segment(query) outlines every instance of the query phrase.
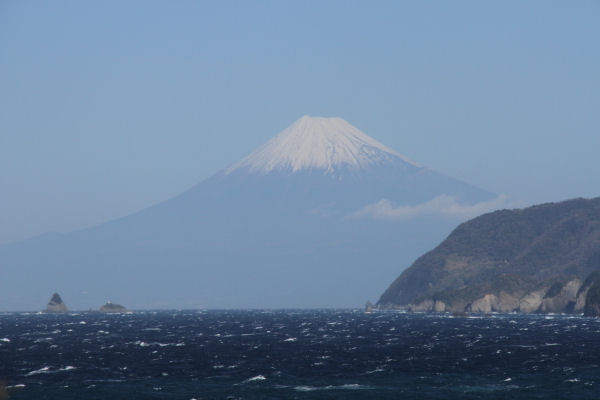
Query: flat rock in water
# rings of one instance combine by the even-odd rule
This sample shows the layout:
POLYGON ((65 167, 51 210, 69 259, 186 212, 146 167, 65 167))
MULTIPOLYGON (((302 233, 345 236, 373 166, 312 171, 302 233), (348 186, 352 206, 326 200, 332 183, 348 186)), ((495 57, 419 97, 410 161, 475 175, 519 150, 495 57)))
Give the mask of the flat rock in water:
POLYGON ((101 312, 112 313, 125 312, 128 310, 123 306, 119 304, 112 303, 109 301, 98 310, 101 312))

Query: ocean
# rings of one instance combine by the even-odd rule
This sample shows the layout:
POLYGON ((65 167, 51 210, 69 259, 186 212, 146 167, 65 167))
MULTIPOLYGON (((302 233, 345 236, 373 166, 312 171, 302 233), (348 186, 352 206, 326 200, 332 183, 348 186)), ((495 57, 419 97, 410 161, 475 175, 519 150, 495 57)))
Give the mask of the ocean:
POLYGON ((3 313, 0 318, 0 399, 339 399, 600 399, 600 320, 578 316, 497 314, 457 317, 447 314, 412 314, 393 312, 365 313, 357 310, 202 311, 129 312, 124 314, 72 313, 67 314, 3 313))

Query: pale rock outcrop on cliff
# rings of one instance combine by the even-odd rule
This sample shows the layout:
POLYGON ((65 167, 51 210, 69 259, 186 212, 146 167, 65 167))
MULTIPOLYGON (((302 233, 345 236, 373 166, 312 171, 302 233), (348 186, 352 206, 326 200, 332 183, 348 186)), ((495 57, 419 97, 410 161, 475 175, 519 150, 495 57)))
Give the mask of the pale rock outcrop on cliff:
POLYGON ((446 304, 442 301, 438 300, 434 303, 433 307, 433 311, 436 312, 442 312, 446 311, 446 304))
POLYGON ((529 313, 538 311, 542 303, 544 296, 548 289, 547 287, 540 290, 534 291, 521 298, 519 302, 519 312, 529 313))
POLYGON ((408 306, 408 310, 414 312, 428 312, 433 310, 434 305, 434 301, 430 299, 427 299, 423 301, 416 304, 413 304, 408 306))
MULTIPOLYGON (((553 293, 547 293, 540 306, 539 311, 543 313, 558 313, 573 310, 577 300, 577 294, 582 285, 582 281, 578 279, 573 279, 565 284, 555 296, 553 293)), ((554 288, 551 286, 549 292, 554 288)))
POLYGON ((583 313, 585 307, 587 294, 590 288, 589 286, 587 287, 582 286, 577 296, 575 304, 573 310, 574 313, 583 313))
POLYGON ((481 298, 476 300, 468 307, 470 312, 488 312, 497 311, 498 309, 499 300, 498 297, 492 294, 487 294, 481 298))

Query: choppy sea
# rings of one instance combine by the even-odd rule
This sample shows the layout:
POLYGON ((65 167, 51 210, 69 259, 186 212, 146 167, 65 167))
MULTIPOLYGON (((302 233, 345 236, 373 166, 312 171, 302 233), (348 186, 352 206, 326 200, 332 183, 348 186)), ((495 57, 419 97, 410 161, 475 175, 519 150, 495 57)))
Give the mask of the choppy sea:
POLYGON ((27 313, 0 313, 0 399, 391 399, 600 399, 600 320, 575 316, 553 315, 476 315, 457 317, 445 314, 409 314, 386 312, 367 314, 360 311, 181 311, 141 312, 121 314, 77 313, 58 315, 27 313))

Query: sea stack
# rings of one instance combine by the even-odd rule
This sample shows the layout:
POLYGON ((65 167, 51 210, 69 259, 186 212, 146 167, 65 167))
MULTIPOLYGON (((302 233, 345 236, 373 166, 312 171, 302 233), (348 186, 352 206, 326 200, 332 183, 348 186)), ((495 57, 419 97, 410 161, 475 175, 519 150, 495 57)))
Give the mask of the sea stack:
POLYGON ((113 313, 126 312, 127 310, 124 306, 107 301, 107 303, 102 306, 99 310, 100 312, 109 313, 113 313))
POLYGON ((47 306, 45 311, 47 312, 54 313, 64 313, 68 312, 68 309, 66 305, 63 301, 61 297, 58 293, 54 293, 47 306))

